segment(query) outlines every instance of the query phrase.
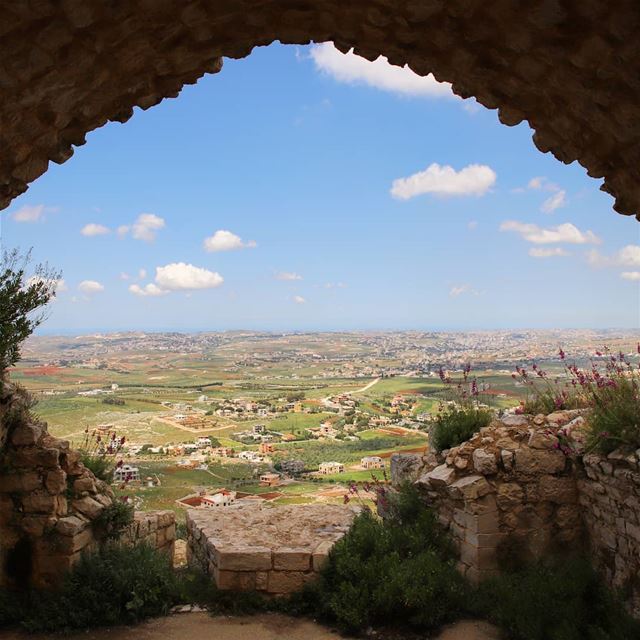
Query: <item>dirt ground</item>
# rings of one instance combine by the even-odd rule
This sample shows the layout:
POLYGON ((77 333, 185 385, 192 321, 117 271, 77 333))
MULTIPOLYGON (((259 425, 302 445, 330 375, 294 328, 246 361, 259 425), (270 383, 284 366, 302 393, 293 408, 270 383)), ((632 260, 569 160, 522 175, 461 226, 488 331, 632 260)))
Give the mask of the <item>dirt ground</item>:
MULTIPOLYGON (((237 618, 225 617, 217 617, 213 618, 206 613, 188 613, 155 619, 134 627, 121 627, 101 629, 69 636, 65 636, 65 640, 237 640, 335 640, 346 637, 307 620, 292 618, 276 614, 268 614, 237 618)), ((500 640, 500 636, 496 629, 487 623, 475 621, 463 621, 442 630, 439 635, 432 636, 433 640, 500 640)), ((17 632, 10 632, 2 636, 3 640, 51 640, 61 636, 41 635, 28 635, 17 632)))

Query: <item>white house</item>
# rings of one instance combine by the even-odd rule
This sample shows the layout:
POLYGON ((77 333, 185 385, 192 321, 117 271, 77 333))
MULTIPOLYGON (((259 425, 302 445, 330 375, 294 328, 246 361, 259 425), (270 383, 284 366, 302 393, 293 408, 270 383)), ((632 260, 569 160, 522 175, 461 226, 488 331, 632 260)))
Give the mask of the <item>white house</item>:
POLYGON ((202 495, 200 505, 203 508, 211 508, 228 506, 234 503, 236 499, 236 492, 234 491, 223 490, 214 494, 202 495))
POLYGON ((125 464, 118 467, 114 470, 113 479, 114 483, 137 481, 140 479, 139 474, 139 468, 126 464, 125 464))
POLYGON ((382 458, 377 456, 366 456, 361 459, 361 465, 363 469, 382 469, 386 466, 382 458))

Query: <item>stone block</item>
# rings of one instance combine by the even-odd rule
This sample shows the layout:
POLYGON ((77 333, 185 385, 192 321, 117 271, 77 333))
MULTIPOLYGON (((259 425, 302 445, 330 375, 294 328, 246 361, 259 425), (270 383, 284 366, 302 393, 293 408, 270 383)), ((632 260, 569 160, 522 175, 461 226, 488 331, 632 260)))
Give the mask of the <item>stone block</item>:
POLYGON ((324 541, 319 544, 314 550, 312 556, 312 560, 313 570, 317 572, 321 570, 328 558, 329 553, 334 543, 330 541, 324 541))
POLYGON ((12 456, 12 463, 15 467, 26 468, 30 468, 34 469, 38 467, 50 468, 54 468, 58 466, 60 451, 54 448, 44 448, 33 446, 31 447, 20 447, 12 456))
POLYGON ((456 474, 455 469, 444 464, 442 464, 426 474, 422 474, 415 484, 431 486, 435 488, 446 487, 452 483, 455 479, 456 474))
POLYGON ((311 552, 307 549, 279 547, 273 550, 273 567, 275 570, 288 571, 307 571, 311 569, 311 552))
POLYGON ((396 454, 391 455, 390 462, 390 469, 391 481, 393 486, 398 486, 404 482, 412 482, 417 479, 423 466, 421 456, 416 454, 396 454))
POLYGON ((307 573, 296 571, 270 571, 268 577, 268 592, 275 594, 293 593, 302 589, 307 581, 307 573))
POLYGON ((66 536, 72 536, 77 534, 87 526, 87 522, 75 516, 68 516, 58 520, 55 527, 57 532, 66 536))
POLYGON ((496 499, 498 507, 505 511, 523 503, 524 498, 524 492, 521 486, 515 483, 505 483, 498 486, 496 499))
POLYGON ((42 485, 41 477, 36 471, 20 473, 13 473, 0 476, 0 493, 28 493, 39 489, 42 485))
POLYGON ((484 477, 480 475, 470 475, 461 478, 452 483, 449 488, 449 492, 456 497, 466 500, 473 500, 486 495, 492 491, 492 488, 484 477))
POLYGON ((63 493, 66 489, 66 473, 61 469, 58 469, 47 472, 45 480, 45 486, 48 492, 52 494, 56 494, 63 493))
POLYGON ((558 445, 558 438, 553 434, 543 429, 530 429, 530 436, 528 442, 528 446, 533 449, 552 450, 558 445))
POLYGON ((72 504, 73 509, 79 512, 91 520, 96 519, 101 514, 105 507, 99 502, 91 497, 87 496, 73 501, 72 504))
POLYGON ((541 477, 539 484, 539 489, 541 498, 547 501, 559 504, 571 504, 577 502, 577 491, 576 482, 574 477, 557 477, 546 475, 541 477))
POLYGON ((76 479, 73 484, 73 489, 75 493, 80 494, 84 492, 95 493, 96 489, 95 480, 90 476, 81 476, 76 479))
POLYGON ((478 448, 473 451, 473 461, 475 472, 485 475, 492 475, 497 473, 497 463, 495 454, 483 448, 478 448))
POLYGON ((22 508, 25 513, 32 513, 55 514, 57 503, 55 497, 48 494, 34 492, 30 494, 26 495, 22 498, 22 508))
POLYGON ((249 571, 234 571, 222 570, 216 566, 214 573, 214 577, 217 587, 222 590, 247 591, 251 591, 256 589, 256 573, 249 571))
POLYGON ((215 555, 215 563, 220 570, 239 571, 269 571, 272 567, 272 561, 271 550, 265 547, 244 547, 246 548, 217 547, 215 555))
POLYGON ((529 476, 545 474, 555 474, 564 471, 566 464, 566 459, 563 453, 557 450, 539 450, 527 448, 520 448, 515 453, 515 471, 519 474, 529 476))
POLYGON ((20 424, 13 432, 11 439, 12 444, 15 446, 24 446, 35 445, 43 434, 43 425, 39 424, 20 424))
POLYGON ((265 571, 256 571, 255 588, 258 591, 268 591, 268 586, 269 572, 265 571))

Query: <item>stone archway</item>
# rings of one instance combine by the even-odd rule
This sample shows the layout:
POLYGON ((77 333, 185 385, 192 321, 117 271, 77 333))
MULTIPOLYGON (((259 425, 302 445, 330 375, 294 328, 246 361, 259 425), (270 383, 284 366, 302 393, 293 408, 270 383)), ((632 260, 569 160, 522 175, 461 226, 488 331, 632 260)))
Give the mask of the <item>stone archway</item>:
POLYGON ((527 120, 535 131, 533 139, 539 150, 552 153, 565 164, 578 160, 593 178, 604 178, 602 189, 615 197, 615 211, 640 218, 640 44, 636 36, 640 18, 640 5, 633 0, 618 0, 613 7, 607 0, 533 0, 528 2, 469 0, 142 0, 132 3, 117 0, 6 2, 0 2, 0 209, 5 207, 47 169, 49 161, 61 163, 72 157, 74 147, 85 143, 85 134, 111 120, 125 122, 136 106, 147 109, 167 97, 176 97, 182 86, 221 69, 221 56, 240 58, 248 55, 253 47, 279 40, 287 44, 332 40, 342 52, 351 49, 370 60, 384 54, 393 64, 408 65, 421 76, 433 72, 438 80, 452 82, 454 92, 463 97, 474 97, 487 108, 497 108, 500 120, 508 126, 527 120))

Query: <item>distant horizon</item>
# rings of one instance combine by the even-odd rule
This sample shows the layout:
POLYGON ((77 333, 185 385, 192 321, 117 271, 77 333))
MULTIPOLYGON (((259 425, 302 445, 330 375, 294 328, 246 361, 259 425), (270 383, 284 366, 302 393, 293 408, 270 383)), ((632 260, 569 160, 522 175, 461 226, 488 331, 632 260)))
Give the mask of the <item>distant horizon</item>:
POLYGON ((246 327, 221 329, 205 328, 182 329, 170 328, 155 328, 151 329, 135 328, 122 329, 112 328, 94 328, 64 331, 39 329, 32 335, 36 337, 57 337, 103 335, 126 333, 162 334, 171 333, 181 334, 226 333, 300 334, 312 333, 317 334, 350 333, 405 333, 418 332, 451 333, 504 332, 520 331, 543 332, 559 332, 588 331, 605 333, 612 332, 632 333, 637 332, 640 338, 640 328, 632 327, 536 327, 532 326, 512 327, 480 327, 466 328, 444 327, 419 327, 415 326, 404 328, 338 328, 328 329, 300 328, 296 329, 278 328, 250 328, 246 327))

